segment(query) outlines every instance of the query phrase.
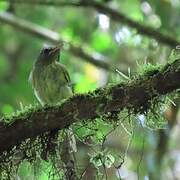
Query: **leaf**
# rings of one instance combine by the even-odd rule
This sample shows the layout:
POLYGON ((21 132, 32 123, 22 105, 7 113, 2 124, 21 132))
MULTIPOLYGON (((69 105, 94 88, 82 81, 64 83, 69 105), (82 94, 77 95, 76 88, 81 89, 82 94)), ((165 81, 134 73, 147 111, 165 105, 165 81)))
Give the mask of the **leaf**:
POLYGON ((94 164, 95 167, 99 167, 103 165, 102 156, 103 158, 103 153, 102 152, 98 152, 98 153, 94 155, 90 158, 90 162, 94 164))
POLYGON ((108 169, 109 168, 113 165, 111 164, 114 164, 115 160, 114 156, 110 155, 112 154, 107 154, 105 157, 105 165, 108 169))
POLYGON ((112 165, 113 163, 114 165, 115 159, 113 155, 112 156, 109 152, 105 152, 107 151, 105 150, 101 152, 97 152, 99 153, 93 155, 90 159, 90 162, 93 163, 95 167, 99 167, 104 165, 106 168, 110 168, 112 165))

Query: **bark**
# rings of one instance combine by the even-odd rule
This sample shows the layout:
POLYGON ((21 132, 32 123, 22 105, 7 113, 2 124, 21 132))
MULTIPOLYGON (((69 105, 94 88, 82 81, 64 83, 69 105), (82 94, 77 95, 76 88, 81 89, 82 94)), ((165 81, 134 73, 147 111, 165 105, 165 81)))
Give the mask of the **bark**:
POLYGON ((56 129, 61 129, 65 128, 74 123, 80 121, 90 121, 95 118, 111 112, 118 112, 126 108, 131 111, 142 113, 146 111, 150 108, 151 104, 151 100, 162 95, 164 95, 180 88, 180 59, 178 59, 173 62, 165 66, 161 70, 155 69, 152 71, 146 72, 146 75, 140 76, 126 83, 123 83, 108 87, 100 88, 92 92, 86 94, 76 95, 68 99, 59 106, 50 107, 48 106, 40 108, 35 108, 16 116, 9 119, 5 118, 1 119, 0 128, 0 153, 11 148, 26 139, 35 137, 47 131, 50 131, 56 129), (8 121, 11 123, 4 123, 8 121))

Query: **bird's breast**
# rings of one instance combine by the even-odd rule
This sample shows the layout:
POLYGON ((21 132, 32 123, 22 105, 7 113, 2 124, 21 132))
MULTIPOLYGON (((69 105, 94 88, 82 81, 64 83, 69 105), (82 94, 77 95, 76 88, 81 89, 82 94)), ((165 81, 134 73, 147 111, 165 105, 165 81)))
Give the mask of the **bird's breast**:
POLYGON ((57 74, 57 71, 52 67, 48 67, 45 69, 41 68, 37 74, 38 74, 37 78, 35 78, 34 87, 36 97, 38 98, 42 105, 43 104, 55 104, 68 97, 72 95, 72 91, 70 86, 66 83, 64 83, 62 77, 63 77, 63 73, 62 75, 59 70, 57 74))

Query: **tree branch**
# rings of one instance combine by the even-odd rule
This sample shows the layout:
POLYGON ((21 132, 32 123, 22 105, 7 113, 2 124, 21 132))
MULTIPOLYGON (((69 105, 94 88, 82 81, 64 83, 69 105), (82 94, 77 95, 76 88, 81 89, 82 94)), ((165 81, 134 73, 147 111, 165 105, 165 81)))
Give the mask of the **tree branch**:
POLYGON ((142 113, 146 111, 150 108, 151 102, 154 98, 164 95, 180 88, 180 59, 176 59, 173 63, 165 65, 160 71, 158 68, 146 73, 146 75, 138 77, 129 82, 125 83, 118 84, 110 87, 101 88, 89 93, 80 95, 76 95, 67 100, 60 105, 52 107, 47 106, 45 107, 30 110, 19 115, 14 117, 10 120, 6 118, 1 119, 0 128, 0 153, 11 148, 26 139, 35 137, 47 131, 50 131, 56 129, 62 129, 76 122, 85 120, 89 121, 97 117, 99 117, 109 112, 118 112, 126 108, 131 111, 142 113), (5 121, 8 121, 12 123, 5 124, 5 121))
POLYGON ((122 13, 118 11, 100 3, 93 0, 89 1, 84 0, 80 0, 80 1, 76 3, 75 2, 71 2, 47 1, 41 0, 33 1, 15 0, 11 0, 11 3, 33 4, 45 5, 50 6, 63 6, 82 7, 88 7, 93 8, 96 10, 109 16, 112 20, 123 23, 130 27, 134 28, 141 34, 155 39, 159 42, 167 45, 174 48, 178 45, 180 44, 180 41, 175 39, 173 37, 163 33, 149 26, 147 26, 140 24, 140 23, 133 20, 122 13))
POLYGON ((72 42, 68 42, 68 41, 62 38, 60 38, 59 34, 41 26, 31 23, 15 16, 15 15, 5 12, 0 12, 0 22, 2 22, 11 26, 16 29, 30 34, 35 35, 35 36, 48 41, 54 44, 61 44, 65 43, 69 46, 67 50, 74 55, 81 58, 81 59, 93 64, 97 66, 105 69, 108 70, 112 69, 111 65, 107 62, 106 63, 107 59, 103 55, 96 53, 92 53, 92 55, 91 55, 88 53, 82 48, 73 44, 72 42))

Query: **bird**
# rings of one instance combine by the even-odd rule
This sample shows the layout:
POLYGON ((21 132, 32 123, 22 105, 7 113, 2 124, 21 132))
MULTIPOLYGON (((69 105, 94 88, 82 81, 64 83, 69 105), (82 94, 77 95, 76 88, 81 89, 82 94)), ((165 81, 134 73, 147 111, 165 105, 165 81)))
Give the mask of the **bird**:
MULTIPOLYGON (((73 95, 73 91, 72 89, 70 77, 67 68, 63 64, 59 62, 60 58, 60 47, 57 46, 51 47, 46 47, 42 48, 38 57, 34 64, 31 72, 30 73, 29 80, 32 85, 33 90, 36 97, 42 106, 46 105, 55 105, 59 103, 63 100, 73 95)), ((77 151, 76 147, 76 143, 72 128, 70 128, 65 131, 64 141, 61 147, 62 149, 60 153, 61 155, 61 159, 65 165, 65 173, 68 180, 72 177, 76 177, 74 161, 74 155, 73 153, 77 151)), ((57 128, 54 130, 50 131, 49 135, 53 135, 53 139, 58 132, 57 128)), ((42 152, 42 159, 47 160, 47 152, 42 152)), ((52 149, 52 142, 48 147, 52 149)), ((78 178, 73 178, 76 179, 78 178)))
POLYGON ((73 95, 70 77, 66 67, 61 63, 59 62, 60 56, 60 48, 57 46, 53 47, 46 47, 42 49, 35 63, 29 77, 29 80, 34 90, 34 93, 36 97, 41 104, 42 105, 48 104, 50 105, 54 105, 67 98, 73 95))

